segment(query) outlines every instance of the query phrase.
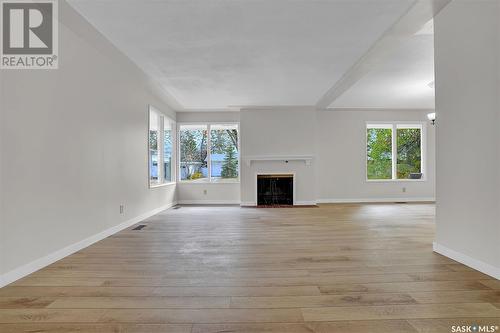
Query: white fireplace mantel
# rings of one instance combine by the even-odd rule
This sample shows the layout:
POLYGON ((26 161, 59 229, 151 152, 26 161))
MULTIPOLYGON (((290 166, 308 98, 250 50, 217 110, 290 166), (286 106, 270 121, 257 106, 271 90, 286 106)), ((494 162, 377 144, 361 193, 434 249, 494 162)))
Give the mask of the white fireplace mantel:
POLYGON ((265 161, 282 161, 286 163, 290 161, 303 161, 306 165, 310 165, 313 158, 313 156, 309 155, 298 155, 276 156, 270 156, 260 155, 258 156, 247 156, 243 157, 243 159, 247 165, 247 166, 251 166, 252 162, 265 161))

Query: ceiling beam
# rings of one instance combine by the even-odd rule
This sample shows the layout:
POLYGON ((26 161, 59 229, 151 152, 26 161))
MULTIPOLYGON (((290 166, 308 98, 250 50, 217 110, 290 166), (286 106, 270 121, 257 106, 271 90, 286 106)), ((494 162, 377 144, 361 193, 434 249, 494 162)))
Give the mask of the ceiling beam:
POLYGON ((429 21, 452 0, 416 0, 409 8, 389 29, 385 31, 382 35, 323 96, 316 104, 316 109, 326 109, 337 99, 363 77, 373 68, 383 60, 390 56, 394 49, 404 40, 412 36, 423 28, 425 24, 429 21))

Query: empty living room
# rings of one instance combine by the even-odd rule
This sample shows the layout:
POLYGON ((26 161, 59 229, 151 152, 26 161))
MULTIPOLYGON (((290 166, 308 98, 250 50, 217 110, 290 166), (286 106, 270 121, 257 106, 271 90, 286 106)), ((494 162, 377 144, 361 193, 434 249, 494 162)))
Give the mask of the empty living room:
POLYGON ((500 333, 500 0, 0 0, 0 332, 187 333, 424 333, 471 332, 500 333))

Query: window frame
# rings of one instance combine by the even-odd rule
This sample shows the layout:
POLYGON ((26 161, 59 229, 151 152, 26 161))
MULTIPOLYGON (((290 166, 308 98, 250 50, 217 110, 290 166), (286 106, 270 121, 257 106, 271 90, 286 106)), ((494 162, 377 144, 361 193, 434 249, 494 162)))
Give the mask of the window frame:
POLYGON ((423 121, 366 121, 365 126, 365 141, 364 145, 365 163, 365 181, 368 182, 380 183, 387 182, 424 182, 428 181, 427 174, 427 131, 427 123, 423 121), (422 179, 397 179, 397 132, 398 126, 401 126, 411 128, 421 128, 421 167, 422 179), (368 136, 368 129, 378 126, 384 126, 384 125, 391 128, 392 133, 391 138, 391 142, 392 154, 391 158, 392 164, 392 179, 368 179, 368 156, 367 152, 368 136))
POLYGON ((239 184, 241 179, 241 148, 240 123, 232 121, 227 122, 221 121, 223 122, 178 122, 177 125, 177 138, 176 136, 177 154, 178 158, 176 162, 176 168, 177 182, 184 184, 200 184, 204 185, 209 184, 239 184), (229 125, 237 127, 238 135, 238 177, 234 179, 223 179, 215 181, 212 181, 211 168, 211 129, 212 125, 229 125), (180 136, 181 126, 187 126, 192 125, 207 126, 207 178, 196 181, 188 180, 181 180, 180 163, 181 165, 180 150, 180 136))
POLYGON ((147 144, 148 172, 147 170, 148 178, 148 187, 152 189, 176 184, 176 149, 175 150, 177 135, 176 133, 177 129, 176 121, 163 113, 157 108, 152 105, 148 105, 147 116, 147 144), (150 132, 150 120, 152 112, 157 113, 159 133, 157 140, 158 144, 158 179, 159 179, 158 183, 151 183, 151 166, 149 138, 150 132), (163 168, 164 158, 164 143, 165 119, 167 119, 171 125, 172 137, 172 151, 171 174, 171 181, 165 181, 163 168))

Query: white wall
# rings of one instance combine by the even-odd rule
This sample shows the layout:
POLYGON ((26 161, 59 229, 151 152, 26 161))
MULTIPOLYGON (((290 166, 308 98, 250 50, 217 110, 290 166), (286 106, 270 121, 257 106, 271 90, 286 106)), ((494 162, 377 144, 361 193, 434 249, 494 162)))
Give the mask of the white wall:
POLYGON ((4 115, 3 96, 3 87, 4 81, 2 73, 3 71, 0 70, 0 132, 0 288, 3 284, 3 280, 2 276, 4 269, 5 264, 4 262, 6 258, 7 254, 4 245, 3 241, 5 236, 5 227, 3 222, 4 216, 4 199, 3 170, 4 156, 3 150, 4 140, 2 134, 5 121, 4 115))
MULTIPOLYGON (((312 109, 264 110, 242 110, 240 115, 241 146, 242 160, 249 156, 280 156, 315 155, 316 111, 312 109)), ((243 162, 241 168, 241 202, 246 205, 254 205, 256 201, 256 173, 295 172, 296 198, 296 204, 312 204, 316 203, 315 176, 315 159, 310 165, 306 165, 303 161, 291 161, 287 164, 283 161, 260 161, 254 162, 249 166, 243 162)))
MULTIPOLYGON (((148 189, 147 134, 147 112, 149 103, 175 119, 175 115, 160 98, 155 97, 145 76, 127 59, 64 2, 59 1, 60 23, 59 30, 60 68, 56 70, 1 70, 1 172, 1 185, 2 199, 0 247, 1 263, 0 272, 7 282, 51 260, 46 256, 89 237, 173 203, 175 199, 175 186, 148 189), (125 204, 125 214, 119 215, 119 204, 125 204), (30 266, 20 267, 41 258, 45 258, 30 266)), ((57 252, 53 259, 62 254, 57 252)))
POLYGON ((179 204, 240 204, 240 182, 229 183, 191 183, 183 182, 177 184, 177 196, 179 204))
POLYGON ((437 227, 435 250, 500 279, 500 133, 500 65, 500 3, 495 0, 474 1, 454 0, 434 19, 435 43, 437 133, 437 227))
POLYGON ((202 111, 204 112, 177 112, 177 120, 179 123, 186 122, 222 122, 220 123, 227 122, 240 122, 240 112, 230 112, 226 111, 218 112, 202 111))
POLYGON ((242 161, 241 170, 241 192, 238 184, 178 184, 178 197, 180 202, 189 203, 237 203, 239 199, 245 205, 255 204, 255 173, 296 172, 296 202, 304 204, 311 204, 315 202, 405 201, 431 201, 435 199, 435 127, 428 122, 427 115, 432 110, 340 110, 318 111, 311 108, 294 109, 246 110, 239 112, 200 112, 178 113, 178 122, 195 122, 240 121, 242 161), (422 122, 425 127, 426 150, 425 155, 425 181, 408 181, 366 182, 366 123, 370 121, 409 121, 422 122), (310 155, 314 157, 310 167, 299 161, 252 162, 251 167, 244 163, 245 156, 259 156, 310 155))
POLYGON ((318 125, 317 130, 317 197, 320 202, 390 201, 399 200, 435 200, 435 129, 427 120, 427 113, 433 111, 382 110, 350 110, 346 111, 334 110, 318 111, 317 120, 318 125), (427 142, 425 158, 426 170, 424 177, 426 181, 402 181, 370 182, 366 181, 366 121, 409 121, 424 122, 427 142), (407 192, 402 192, 404 187, 407 192))
MULTIPOLYGON (((240 204, 240 183, 194 183, 182 182, 177 184, 177 196, 179 204, 240 204)), ((193 123, 202 122, 211 123, 218 122, 222 123, 227 122, 240 122, 240 112, 177 112, 177 119, 178 123, 193 123)))

